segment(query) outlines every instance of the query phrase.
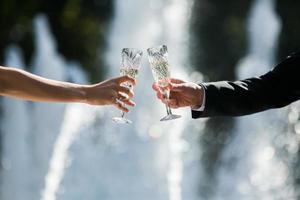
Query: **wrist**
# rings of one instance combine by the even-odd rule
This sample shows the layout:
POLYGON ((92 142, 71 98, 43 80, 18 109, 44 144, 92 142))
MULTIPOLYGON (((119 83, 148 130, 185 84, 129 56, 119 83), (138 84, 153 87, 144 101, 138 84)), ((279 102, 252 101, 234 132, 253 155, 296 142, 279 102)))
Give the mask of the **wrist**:
POLYGON ((204 91, 203 87, 200 85, 194 84, 196 85, 195 88, 195 99, 193 103, 192 107, 201 107, 203 103, 204 91))
POLYGON ((77 90, 76 95, 76 99, 75 101, 79 103, 83 103, 88 104, 89 102, 89 93, 90 87, 87 85, 80 85, 79 87, 78 85, 76 92, 77 90))

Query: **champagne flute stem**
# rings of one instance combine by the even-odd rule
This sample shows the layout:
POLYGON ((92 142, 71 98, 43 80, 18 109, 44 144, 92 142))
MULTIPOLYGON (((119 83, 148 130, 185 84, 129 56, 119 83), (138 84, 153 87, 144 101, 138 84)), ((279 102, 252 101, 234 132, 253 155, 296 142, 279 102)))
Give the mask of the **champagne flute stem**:
POLYGON ((165 104, 167 114, 169 115, 169 107, 166 105, 165 104))
MULTIPOLYGON (((169 115, 172 115, 172 112, 170 107, 167 103, 166 105, 167 114, 169 115)), ((165 91, 165 96, 166 100, 169 100, 170 96, 170 91, 168 90, 165 91)))
POLYGON ((166 110, 168 115, 172 115, 172 112, 169 106, 167 104, 166 106, 166 110))

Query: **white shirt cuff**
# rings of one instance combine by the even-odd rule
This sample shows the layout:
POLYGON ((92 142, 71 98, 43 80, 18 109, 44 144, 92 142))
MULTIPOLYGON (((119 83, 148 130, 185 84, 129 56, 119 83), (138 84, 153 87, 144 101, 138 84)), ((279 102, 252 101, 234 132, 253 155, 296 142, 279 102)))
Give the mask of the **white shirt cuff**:
POLYGON ((201 106, 194 106, 190 108, 194 111, 198 111, 203 112, 205 110, 206 96, 204 87, 200 84, 201 88, 202 86, 203 92, 203 97, 201 106))

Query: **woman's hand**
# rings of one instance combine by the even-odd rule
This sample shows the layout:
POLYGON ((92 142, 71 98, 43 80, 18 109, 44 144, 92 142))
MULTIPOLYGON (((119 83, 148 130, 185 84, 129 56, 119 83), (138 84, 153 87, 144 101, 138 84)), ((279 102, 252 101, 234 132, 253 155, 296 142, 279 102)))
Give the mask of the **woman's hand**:
POLYGON ((128 82, 132 85, 135 85, 135 80, 132 78, 128 76, 123 76, 115 78, 114 78, 92 85, 88 85, 83 87, 83 91, 85 95, 85 103, 87 103, 93 105, 113 105, 125 112, 129 112, 128 108, 126 108, 126 105, 133 106, 135 106, 135 103, 129 98, 132 98, 134 94, 132 90, 124 86, 123 87, 123 83, 128 82))

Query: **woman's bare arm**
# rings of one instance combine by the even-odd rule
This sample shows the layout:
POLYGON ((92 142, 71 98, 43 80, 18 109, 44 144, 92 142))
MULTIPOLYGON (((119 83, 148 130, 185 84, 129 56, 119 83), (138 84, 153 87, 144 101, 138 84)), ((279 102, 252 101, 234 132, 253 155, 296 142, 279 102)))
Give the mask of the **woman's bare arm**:
POLYGON ((123 111, 128 112, 128 109, 122 103, 132 106, 135 104, 127 97, 132 97, 133 95, 132 91, 122 86, 121 83, 128 81, 135 84, 135 80, 127 76, 118 77, 101 82, 97 84, 89 85, 82 85, 48 79, 32 74, 22 70, 12 68, 2 67, 0 65, 0 95, 34 101, 53 102, 72 102, 85 103, 93 105, 114 105, 123 111), (121 100, 121 102, 115 100, 117 99, 121 100))

